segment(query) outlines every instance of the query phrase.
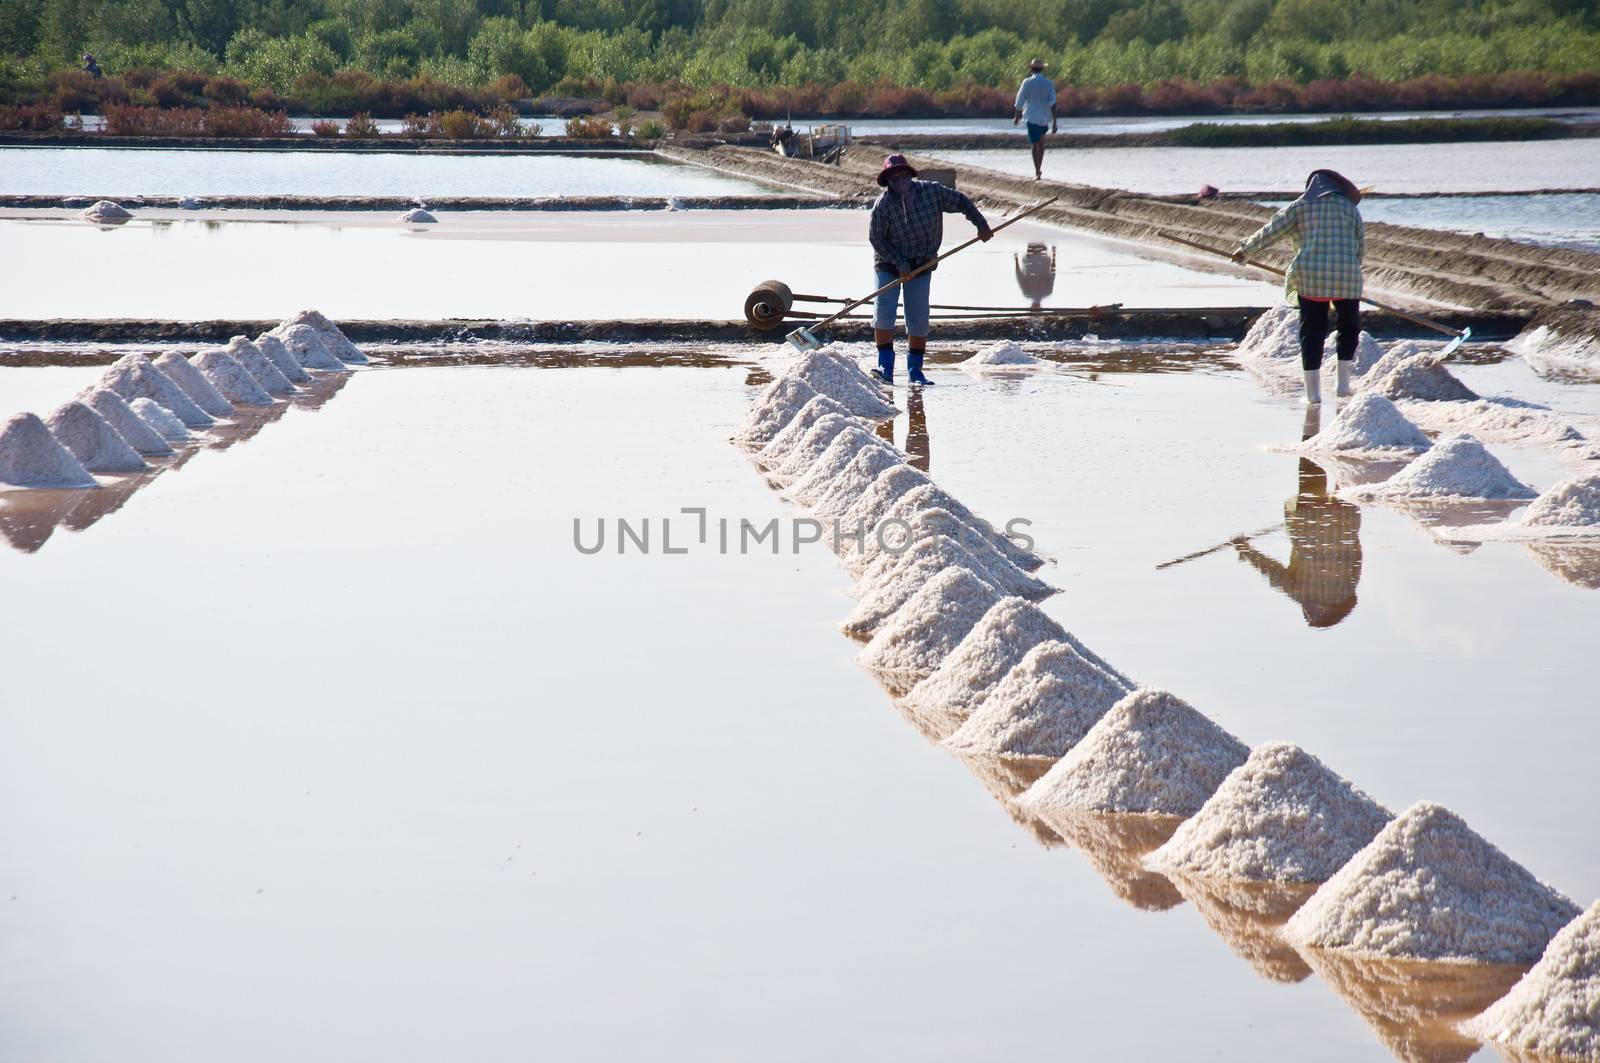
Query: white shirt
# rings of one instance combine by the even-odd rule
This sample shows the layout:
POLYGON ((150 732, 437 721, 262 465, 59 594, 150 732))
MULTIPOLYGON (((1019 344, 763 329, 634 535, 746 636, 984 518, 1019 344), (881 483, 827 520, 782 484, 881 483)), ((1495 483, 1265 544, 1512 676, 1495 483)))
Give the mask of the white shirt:
POLYGON ((1049 126, 1052 121, 1051 109, 1056 101, 1056 92, 1052 81, 1044 76, 1042 72, 1036 72, 1022 82, 1017 93, 1015 104, 1016 110, 1021 111, 1024 121, 1030 124, 1049 126))

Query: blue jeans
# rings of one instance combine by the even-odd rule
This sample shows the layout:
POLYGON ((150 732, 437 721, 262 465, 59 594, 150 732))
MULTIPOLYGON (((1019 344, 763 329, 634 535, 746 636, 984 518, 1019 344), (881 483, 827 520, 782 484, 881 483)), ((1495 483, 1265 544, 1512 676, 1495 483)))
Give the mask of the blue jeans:
MULTIPOLYGON (((894 329, 897 309, 903 289, 904 293, 906 331, 909 337, 926 338, 929 332, 929 307, 931 271, 918 275, 908 282, 877 295, 873 324, 874 329, 890 331, 894 329)), ((896 280, 899 274, 876 270, 877 288, 896 280)))

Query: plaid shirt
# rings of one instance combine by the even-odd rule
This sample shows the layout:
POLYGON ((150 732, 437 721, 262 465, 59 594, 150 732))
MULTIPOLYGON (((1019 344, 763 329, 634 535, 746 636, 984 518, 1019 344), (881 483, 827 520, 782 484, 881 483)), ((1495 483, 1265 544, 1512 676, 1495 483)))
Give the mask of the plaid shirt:
POLYGON ((1298 198, 1279 211, 1260 229, 1240 245, 1239 249, 1250 255, 1290 232, 1298 251, 1287 272, 1285 295, 1293 303, 1297 296, 1324 299, 1360 298, 1363 291, 1364 224, 1356 205, 1342 195, 1328 194, 1314 199, 1298 198))
POLYGON ((970 198, 957 190, 936 182, 914 180, 908 193, 902 197, 887 189, 872 208, 868 237, 875 254, 875 267, 884 272, 905 273, 938 254, 943 238, 942 214, 960 212, 982 230, 988 223, 970 198))

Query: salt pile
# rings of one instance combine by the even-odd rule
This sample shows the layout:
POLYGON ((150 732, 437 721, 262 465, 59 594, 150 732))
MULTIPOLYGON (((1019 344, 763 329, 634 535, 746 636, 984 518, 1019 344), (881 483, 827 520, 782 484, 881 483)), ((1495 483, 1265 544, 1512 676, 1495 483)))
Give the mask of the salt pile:
POLYGON ((310 383, 312 379, 299 362, 285 347, 278 337, 269 333, 264 333, 255 339, 254 344, 291 383, 298 384, 310 383))
POLYGON ((183 421, 176 417, 166 408, 146 397, 139 397, 129 403, 130 409, 166 440, 170 443, 184 442, 191 437, 183 421))
POLYGON ((46 425, 51 433, 89 472, 118 473, 143 471, 147 467, 142 458, 112 426, 90 407, 81 402, 73 401, 62 405, 47 418, 46 425))
POLYGON ((346 368, 343 362, 328 350, 320 334, 308 326, 302 325, 280 326, 272 332, 283 346, 303 369, 311 369, 323 371, 341 371, 346 368))
MULTIPOLYGON (((925 474, 906 463, 887 469, 878 476, 858 500, 847 509, 841 519, 841 526, 853 530, 860 526, 870 535, 874 527, 883 521, 899 499, 912 490, 933 483, 925 474)), ((841 555, 848 552, 841 549, 841 555)))
POLYGON ((109 390, 97 387, 92 389, 82 396, 81 400, 104 419, 138 454, 146 456, 168 456, 174 453, 173 448, 119 396, 109 390))
POLYGON ((201 370, 177 352, 168 351, 152 361, 153 366, 168 377, 197 405, 212 417, 231 417, 235 412, 232 402, 216 388, 201 370))
POLYGON ((1550 942, 1539 962, 1497 1003, 1461 1028, 1466 1034, 1520 1051, 1543 1056, 1586 1061, 1600 1061, 1600 901, 1564 928, 1550 942))
POLYGON ((1600 527, 1600 472, 1559 482, 1539 497, 1529 506, 1522 519, 1525 526, 1580 529, 1600 527))
POLYGON ((857 637, 870 637, 885 622, 896 613, 935 576, 952 566, 961 568, 988 580, 987 566, 953 538, 938 535, 916 538, 902 554, 892 556, 896 566, 879 571, 873 583, 863 591, 860 601, 840 625, 844 633, 857 637))
POLYGON ((1001 755, 1060 758, 1073 748, 1106 713, 1131 691, 1131 684, 1089 660, 1068 642, 1052 640, 1034 645, 973 708, 969 717, 944 743, 957 752, 1001 755))
POLYGON ((1214 878, 1297 883, 1322 883, 1372 840, 1393 815, 1302 748, 1286 742, 1269 742, 1253 750, 1245 763, 1231 773, 1202 808, 1179 828, 1174 837, 1151 857, 1151 866, 1166 872, 1214 878))
POLYGON ((299 312, 282 324, 274 332, 281 332, 301 326, 309 327, 317 333, 327 351, 343 363, 354 364, 368 364, 369 358, 351 342, 342 330, 319 311, 309 308, 299 312))
POLYGON ((0 426, 0 484, 30 488, 80 488, 97 486, 96 481, 76 458, 56 440, 44 422, 34 414, 24 413, 11 417, 0 426))
MULTIPOLYGON (((862 448, 817 499, 812 508, 815 518, 829 521, 843 516, 865 493, 883 472, 906 461, 904 455, 890 445, 862 448)), ((847 531, 841 521, 841 535, 847 531)))
POLYGON ((926 675, 935 670, 999 598, 999 593, 991 584, 964 568, 949 568, 935 576, 881 627, 858 657, 862 665, 875 671, 899 675, 926 675))
POLYGON ((774 381, 757 398, 740 429, 735 434, 734 439, 749 444, 766 444, 788 425, 806 404, 817 394, 806 382, 790 377, 785 377, 774 381))
MULTIPOLYGON (((881 514, 876 523, 884 523, 896 519, 910 521, 918 514, 929 509, 945 509, 971 529, 974 536, 990 544, 1019 568, 1029 572, 1042 566, 1042 559, 1018 546, 1007 537, 991 527, 951 494, 929 481, 902 494, 881 514)), ((867 549, 855 556, 845 555, 846 567, 858 574, 873 557, 873 537, 869 535, 867 549)))
POLYGON ((1008 367, 1029 366, 1043 364, 1042 360, 1029 354, 1018 344, 1009 340, 1001 340, 983 348, 961 363, 964 367, 982 368, 987 367, 1008 367))
POLYGON ((838 434, 802 477, 789 490, 790 496, 803 505, 812 505, 821 499, 863 451, 878 452, 890 461, 899 460, 898 454, 893 447, 865 430, 853 427, 838 434))
POLYGON ((115 362, 101 378, 101 384, 132 405, 136 399, 145 398, 163 407, 188 427, 202 428, 214 425, 216 421, 190 399, 186 393, 143 355, 130 354, 115 362))
POLYGON ((194 356, 192 364, 228 401, 242 405, 272 405, 275 400, 256 380, 243 365, 221 349, 208 349, 194 356))
POLYGON ((1056 812, 1114 812, 1190 816, 1199 810, 1227 775, 1246 760, 1249 751, 1242 743, 1180 699, 1164 691, 1141 689, 1120 700, 1022 799, 1023 807, 1041 814, 1056 812))
POLYGON ((828 413, 817 419, 806 431, 802 438, 791 447, 782 462, 773 467, 769 467, 769 471, 778 478, 791 481, 804 476, 832 444, 835 438, 842 433, 859 430, 860 422, 852 416, 828 413))
POLYGON ((1354 488, 1350 493, 1356 497, 1383 500, 1398 500, 1428 498, 1509 499, 1532 499, 1538 493, 1519 481, 1471 435, 1459 434, 1440 439, 1427 453, 1412 462, 1390 479, 1379 484, 1354 488))
POLYGON ((844 405, 855 415, 873 419, 883 419, 896 414, 896 408, 884 400, 875 388, 864 382, 859 369, 852 363, 848 366, 839 358, 823 351, 812 351, 798 356, 785 370, 783 375, 803 380, 821 395, 825 395, 844 405))
POLYGON ((1309 452, 1322 451, 1355 452, 1382 458, 1395 452, 1415 452, 1427 450, 1431 445, 1428 437, 1405 417, 1392 401, 1372 392, 1362 392, 1346 404, 1328 426, 1305 442, 1302 449, 1309 452))
MULTIPOLYGON (((1272 390, 1285 392, 1302 387, 1298 310, 1290 305, 1278 304, 1268 309, 1256 320, 1235 349, 1235 357, 1272 390)), ((1382 349, 1369 333, 1363 332, 1359 335, 1351 372, 1358 378, 1369 376, 1382 359, 1382 349)), ((1337 373, 1337 333, 1331 329, 1324 348, 1322 371, 1325 376, 1337 373)))
POLYGON ((107 200, 100 200, 81 212, 81 216, 86 220, 100 224, 112 224, 129 220, 133 216, 130 212, 117 203, 107 200))
POLYGON ((275 396, 291 396, 297 391, 294 385, 256 345, 243 335, 232 337, 223 351, 244 367, 264 390, 275 396))
MULTIPOLYGON (((893 520, 903 519, 907 528, 885 522, 880 537, 877 530, 868 530, 865 548, 852 556, 859 570, 858 587, 862 597, 869 597, 892 575, 912 543, 919 539, 943 537, 959 543, 978 561, 980 574, 1004 593, 1040 600, 1053 593, 1053 588, 1026 574, 997 550, 990 539, 950 512, 941 508, 930 508, 893 520)), ((841 529, 854 536, 854 527, 841 529)))
POLYGON ((1403 812, 1336 873, 1286 925, 1287 939, 1298 945, 1380 957, 1487 963, 1533 963, 1553 935, 1579 912, 1575 904, 1532 875, 1470 829, 1457 815, 1438 805, 1422 801, 1403 812))
POLYGON ((1411 399, 1434 401, 1470 401, 1479 397, 1446 369, 1438 350, 1412 341, 1403 341, 1394 345, 1361 381, 1361 390, 1381 395, 1392 400, 1411 399))
POLYGON ((403 223, 412 224, 428 224, 437 222, 436 217, 425 209, 419 208, 414 208, 400 215, 398 220, 403 223))
POLYGON ((756 462, 767 469, 780 468, 819 420, 828 416, 836 416, 848 424, 855 422, 854 415, 844 406, 825 396, 818 395, 808 400, 756 455, 756 462))
POLYGON ((1587 331, 1581 323, 1574 322, 1575 327, 1559 330, 1542 324, 1519 335, 1506 345, 1509 349, 1518 354, 1537 372, 1542 374, 1576 375, 1594 379, 1600 376, 1600 336, 1587 331))

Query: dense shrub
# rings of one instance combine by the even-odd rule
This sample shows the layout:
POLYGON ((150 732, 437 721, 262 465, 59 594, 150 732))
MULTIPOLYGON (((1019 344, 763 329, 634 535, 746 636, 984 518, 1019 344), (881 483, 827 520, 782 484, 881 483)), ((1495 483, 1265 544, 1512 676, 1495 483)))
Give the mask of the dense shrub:
POLYGON ((320 119, 313 122, 310 127, 313 134, 318 137, 327 138, 332 138, 340 135, 340 126, 337 121, 330 119, 320 119))
POLYGON ((666 124, 659 119, 652 118, 641 121, 636 132, 640 138, 651 140, 657 140, 665 138, 667 134, 666 124))
POLYGON ((0 106, 0 130, 46 131, 65 128, 65 116, 51 104, 25 104, 18 106, 0 106))
POLYGON ((581 115, 567 119, 566 136, 584 139, 601 139, 610 138, 615 131, 611 122, 596 116, 585 116, 581 115))
POLYGON ((203 110, 203 130, 205 135, 224 137, 253 138, 285 137, 294 135, 293 123, 287 114, 279 111, 268 111, 247 107, 218 107, 203 110))
POLYGON ((348 137, 369 139, 375 138, 381 135, 379 126, 369 114, 358 112, 347 121, 345 127, 345 133, 348 137))

